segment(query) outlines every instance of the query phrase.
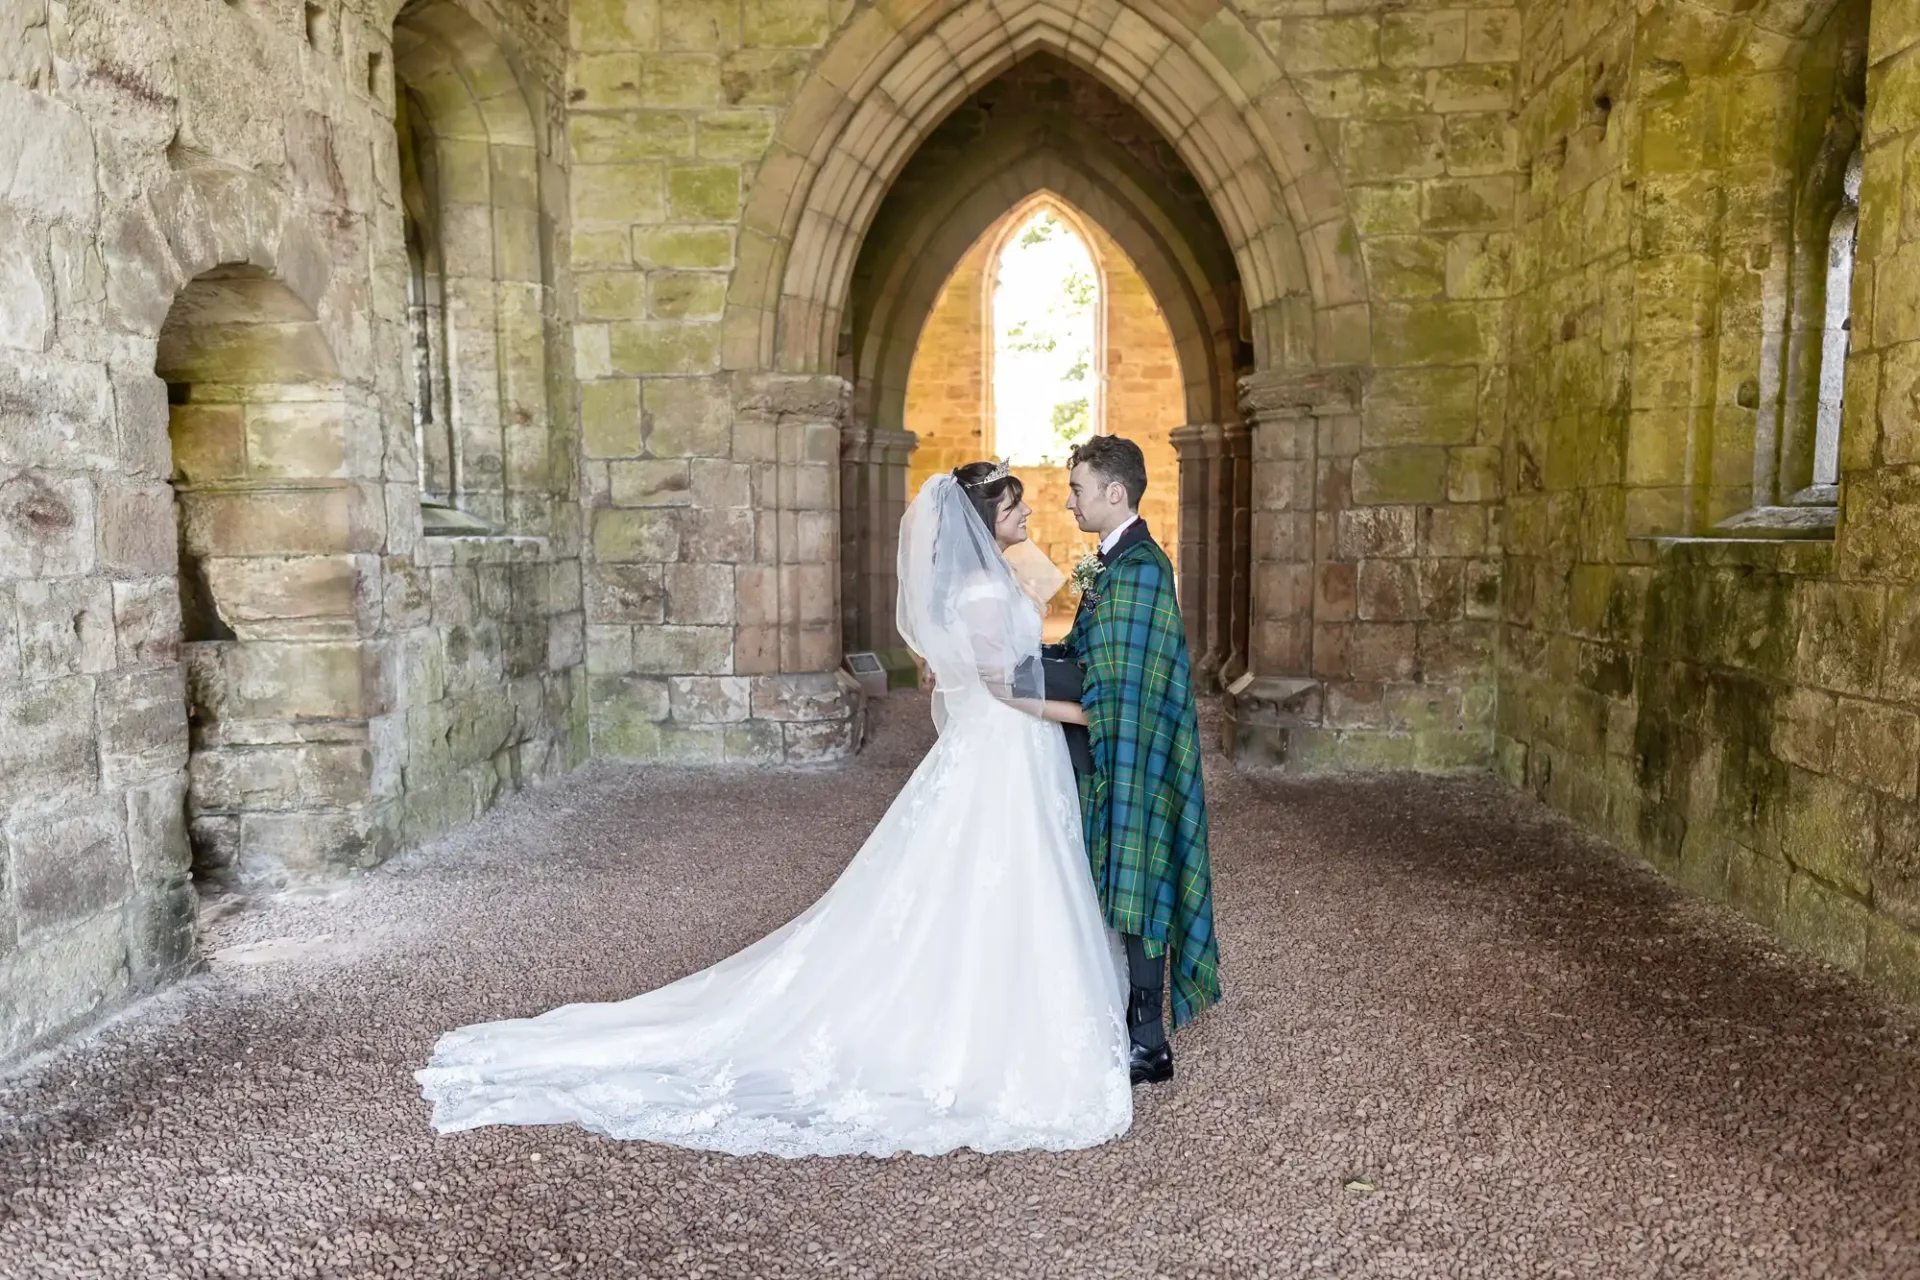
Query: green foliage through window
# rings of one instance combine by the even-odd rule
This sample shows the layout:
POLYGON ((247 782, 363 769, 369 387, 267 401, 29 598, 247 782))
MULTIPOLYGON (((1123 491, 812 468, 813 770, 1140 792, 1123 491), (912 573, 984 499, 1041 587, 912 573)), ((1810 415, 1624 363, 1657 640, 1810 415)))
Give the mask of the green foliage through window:
POLYGON ((1007 243, 996 265, 993 302, 995 427, 994 451, 1019 465, 1062 463, 1072 446, 1094 433, 1097 371, 1095 356, 1101 301, 1098 274, 1089 248, 1070 226, 1046 209, 1036 212, 1007 243))

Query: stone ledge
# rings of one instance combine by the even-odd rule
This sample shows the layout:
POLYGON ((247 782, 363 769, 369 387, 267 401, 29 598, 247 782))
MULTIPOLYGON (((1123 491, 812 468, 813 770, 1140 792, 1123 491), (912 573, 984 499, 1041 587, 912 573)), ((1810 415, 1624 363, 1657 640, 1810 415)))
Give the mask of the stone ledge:
POLYGON ((1677 561, 1704 566, 1757 567, 1803 574, 1824 574, 1831 571, 1835 544, 1831 539, 1790 536, 1761 537, 1733 536, 1641 536, 1628 538, 1629 544, 1648 554, 1651 559, 1677 561))
POLYGON ((1837 504, 1816 504, 1757 506, 1722 521, 1706 536, 1714 538, 1752 538, 1764 540, 1795 539, 1830 539, 1835 536, 1839 514, 1837 504))
POLYGON ((549 558, 550 541, 544 535, 489 534, 423 535, 412 560, 420 568, 441 568, 458 565, 540 562, 549 558))

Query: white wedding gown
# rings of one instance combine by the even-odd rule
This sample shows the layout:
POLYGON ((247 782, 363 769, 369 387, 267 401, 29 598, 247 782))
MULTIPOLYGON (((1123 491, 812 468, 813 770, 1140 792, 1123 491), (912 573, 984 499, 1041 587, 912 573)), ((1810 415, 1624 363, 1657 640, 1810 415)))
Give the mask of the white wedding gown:
MULTIPOLYGON (((938 741, 834 885, 798 918, 712 968, 621 1003, 565 1005, 538 1017, 465 1027, 444 1035, 419 1080, 441 1133, 494 1124, 575 1123, 609 1136, 727 1152, 790 1156, 1080 1148, 1118 1137, 1132 1120, 1121 959, 1097 904, 1083 843, 1075 784, 1060 728, 998 700, 976 684, 941 696, 945 722, 938 741)), ((963 600, 1009 606, 1009 583, 960 592, 963 600)), ((1038 645, 1039 615, 1021 599, 1016 625, 1038 645)))

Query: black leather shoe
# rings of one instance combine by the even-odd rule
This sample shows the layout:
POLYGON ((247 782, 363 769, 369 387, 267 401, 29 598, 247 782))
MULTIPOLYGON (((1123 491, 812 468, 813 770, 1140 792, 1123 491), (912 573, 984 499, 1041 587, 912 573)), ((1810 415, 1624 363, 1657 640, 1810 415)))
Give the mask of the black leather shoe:
POLYGON ((1150 1050, 1136 1044, 1130 1047, 1130 1065, 1131 1082, 1134 1086, 1169 1081, 1173 1076, 1173 1056, 1170 1045, 1163 1043, 1159 1048, 1150 1050))

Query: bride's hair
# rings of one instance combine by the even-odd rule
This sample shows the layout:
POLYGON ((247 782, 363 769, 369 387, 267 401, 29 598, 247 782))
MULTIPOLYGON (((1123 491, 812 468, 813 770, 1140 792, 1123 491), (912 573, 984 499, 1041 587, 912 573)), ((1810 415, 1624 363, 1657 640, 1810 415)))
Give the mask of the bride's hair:
POLYGON ((1020 479, 1006 470, 1003 464, 990 461, 977 461, 955 468, 951 473, 990 533, 995 527, 999 514, 1010 495, 1016 504, 1023 498, 1024 487, 1020 479))

